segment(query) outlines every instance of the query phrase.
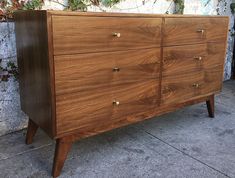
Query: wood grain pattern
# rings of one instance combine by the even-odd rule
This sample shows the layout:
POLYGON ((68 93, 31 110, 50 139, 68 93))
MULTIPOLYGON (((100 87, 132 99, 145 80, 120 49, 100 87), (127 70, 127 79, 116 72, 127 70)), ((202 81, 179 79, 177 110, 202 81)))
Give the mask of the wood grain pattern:
POLYGON ((53 24, 54 55, 67 54, 71 54, 92 52, 103 51, 117 51, 130 49, 160 47, 161 31, 161 18, 145 18, 141 19, 137 18, 126 18, 102 17, 104 18, 96 17, 81 17, 77 18, 76 16, 52 16, 53 24), (114 36, 113 37, 113 33, 120 33, 121 35, 119 38, 114 36))
POLYGON ((224 49, 225 43, 204 43, 206 44, 190 45, 185 46, 165 47, 163 55, 162 88, 162 103, 167 104, 175 102, 188 100, 191 98, 204 94, 208 94, 213 92, 217 92, 221 90, 223 77, 223 67, 224 61, 222 60, 224 56, 224 49), (199 60, 200 56, 202 58, 199 60))
MULTIPOLYGON (((224 64, 224 60, 220 60, 224 58, 224 49, 225 43, 205 43, 203 44, 189 45, 179 46, 169 47, 165 47, 163 50, 163 73, 163 77, 174 76, 180 74, 190 73, 190 72, 206 70, 206 69, 217 66, 220 66, 224 64)), ((221 67, 219 72, 222 77, 223 73, 223 68, 221 67)))
POLYGON ((60 134, 68 132, 77 129, 84 130, 82 129, 88 126, 91 126, 90 129, 95 129, 96 125, 107 121, 116 120, 121 117, 127 117, 132 114, 136 114, 158 106, 159 99, 158 84, 155 79, 150 79, 143 82, 132 83, 120 85, 116 85, 108 87, 102 87, 96 91, 88 91, 73 93, 62 95, 57 96, 57 133, 60 134), (117 101, 121 104, 117 106, 113 105, 113 101, 117 101))
POLYGON ((147 79, 159 79, 160 61, 160 47, 155 49, 135 50, 120 52, 93 53, 87 54, 71 55, 55 56, 55 75, 56 95, 64 94, 74 92, 99 89, 101 87, 108 87, 112 85, 145 81, 147 79), (118 68, 120 71, 113 71, 114 68, 118 68))
POLYGON ((64 138, 60 138, 56 140, 56 143, 55 152, 53 165, 52 174, 53 177, 57 177, 59 176, 62 169, 65 161, 70 150, 72 145, 72 142, 68 139, 64 138))
POLYGON ((62 134, 57 136, 59 137, 57 138, 62 137, 69 141, 73 141, 80 140, 80 139, 92 136, 108 131, 121 127, 131 124, 143 121, 144 120, 150 119, 167 113, 175 111, 180 108, 199 103, 204 102, 210 99, 211 95, 205 95, 197 97, 184 102, 173 103, 168 105, 160 105, 157 107, 146 110, 142 112, 136 113, 135 115, 131 115, 128 117, 122 117, 118 119, 114 120, 108 120, 104 122, 98 122, 97 121, 95 129, 92 125, 87 125, 86 128, 74 130, 70 132, 69 131, 66 135, 62 134))
POLYGON ((214 42, 219 42, 224 43, 225 40, 226 42, 227 36, 227 30, 224 29, 228 26, 228 19, 226 18, 166 18, 165 20, 164 33, 163 32, 164 37, 164 41, 163 45, 166 46, 178 45, 193 44, 197 43, 214 42), (203 29, 205 33, 198 32, 198 30, 200 30, 203 29))
POLYGON ((46 11, 39 11, 35 13, 34 11, 19 11, 14 13, 15 25, 16 38, 17 54, 17 58, 19 69, 20 74, 19 79, 21 106, 22 110, 41 128, 46 131, 47 134, 52 137, 56 134, 53 133, 52 112, 52 106, 53 104, 51 98, 53 97, 51 93, 51 82, 50 71, 48 51, 47 26, 47 15, 46 11))
POLYGON ((183 70, 181 75, 175 75, 164 77, 163 76, 162 85, 162 90, 161 103, 164 105, 175 103, 182 102, 193 99, 193 98, 208 94, 220 92, 222 87, 222 82, 221 71, 222 65, 219 66, 212 66, 212 67, 207 69, 207 70, 185 73, 184 74, 183 70))

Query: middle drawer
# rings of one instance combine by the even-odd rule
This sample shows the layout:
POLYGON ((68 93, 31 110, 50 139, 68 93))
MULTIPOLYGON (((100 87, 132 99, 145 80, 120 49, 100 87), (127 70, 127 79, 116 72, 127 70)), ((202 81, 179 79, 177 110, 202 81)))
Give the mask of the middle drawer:
POLYGON ((79 92, 89 90, 97 90, 103 87, 108 87, 111 85, 139 82, 148 79, 159 79, 160 63, 160 51, 159 47, 154 49, 136 50, 132 50, 121 52, 92 53, 88 54, 72 55, 54 56, 55 70, 55 77, 56 95, 64 94, 74 92, 79 92))

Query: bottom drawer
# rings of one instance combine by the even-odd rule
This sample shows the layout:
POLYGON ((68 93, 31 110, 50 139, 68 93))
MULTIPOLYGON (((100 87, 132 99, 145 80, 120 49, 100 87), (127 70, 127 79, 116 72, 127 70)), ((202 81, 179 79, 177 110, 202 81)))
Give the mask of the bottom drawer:
POLYGON ((143 82, 133 83, 122 85, 115 85, 97 90, 72 93, 61 95, 56 95, 56 109, 57 135, 61 135, 71 131, 76 130, 79 132, 84 132, 90 130, 95 130, 96 126, 106 122, 112 123, 112 121, 116 123, 120 120, 123 120, 124 117, 129 117, 133 116, 137 114, 143 114, 149 110, 155 108, 159 103, 159 82, 155 79, 151 79, 143 82))
POLYGON ((222 86, 223 67, 222 65, 218 65, 207 69, 205 70, 200 70, 196 72, 190 72, 178 75, 171 75, 163 78, 162 81, 162 88, 161 103, 164 104, 179 103, 184 101, 191 100, 194 98, 212 93, 214 93, 220 91, 222 86))

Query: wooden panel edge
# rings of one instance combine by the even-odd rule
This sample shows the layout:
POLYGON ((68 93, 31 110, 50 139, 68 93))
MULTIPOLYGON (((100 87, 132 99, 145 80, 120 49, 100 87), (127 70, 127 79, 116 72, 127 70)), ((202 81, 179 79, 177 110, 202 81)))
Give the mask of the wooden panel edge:
POLYGON ((52 138, 56 138, 55 137, 57 133, 56 126, 56 106, 55 89, 55 81, 54 64, 54 55, 53 38, 52 15, 51 13, 47 11, 47 31, 48 49, 48 56, 50 72, 50 78, 51 96, 51 105, 52 113, 51 111, 52 127, 52 138))
POLYGON ((207 17, 214 18, 227 18, 228 16, 209 15, 195 15, 191 14, 185 15, 187 14, 182 15, 176 14, 162 14, 138 13, 124 13, 106 12, 76 12, 70 11, 52 10, 47 10, 50 14, 54 15, 58 15, 75 16, 85 16, 110 17, 144 17, 161 18, 163 17, 168 18, 186 18, 190 17, 201 18, 209 18, 207 17))

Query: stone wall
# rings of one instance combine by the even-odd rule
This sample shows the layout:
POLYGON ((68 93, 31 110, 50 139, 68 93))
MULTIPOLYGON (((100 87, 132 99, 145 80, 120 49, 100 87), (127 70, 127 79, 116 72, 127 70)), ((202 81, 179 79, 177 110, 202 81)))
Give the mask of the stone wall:
MULTIPOLYGON (((2 135, 15 131, 19 130, 26 127, 27 117, 20 109, 19 95, 18 82, 13 78, 15 77, 10 77, 9 82, 0 82, 0 135, 2 135)), ((174 2, 167 0, 156 1, 156 0, 143 1, 139 0, 126 0, 110 9, 103 7, 100 8, 96 7, 91 7, 87 10, 92 11, 99 11, 122 12, 149 13, 164 13, 169 11, 170 13, 174 11, 174 2)), ((2 59, 1 66, 5 66, 9 61, 16 63, 16 53, 15 42, 14 27, 14 23, 11 22, 7 23, 0 23, 0 59, 2 59)), ((203 9, 203 13, 199 10, 192 6, 192 0, 185 0, 185 13, 189 13, 205 14, 204 12, 208 12, 210 14, 217 13, 225 15, 230 15, 231 19, 231 28, 233 25, 233 16, 230 11, 229 4, 230 6, 230 0, 222 1, 219 4, 217 10, 217 5, 210 5, 212 7, 208 10, 204 10, 203 9)), ((233 44, 233 39, 230 34, 228 45, 229 43, 228 49, 226 66, 225 67, 225 79, 229 79, 231 72, 231 64, 233 44)), ((45 5, 42 9, 56 9, 58 10, 63 9, 63 6, 48 0, 45 0, 45 5)), ((66 4, 66 0, 59 0, 60 3, 66 4)), ((202 0, 194 0, 193 2, 201 3, 202 0)), ((199 4, 194 5, 202 8, 199 4)))
POLYGON ((228 44, 226 56, 225 70, 224 75, 224 79, 227 80, 231 78, 232 72, 232 60, 233 56, 234 40, 234 14, 231 13, 230 5, 232 2, 232 0, 220 0, 217 7, 217 13, 220 15, 226 15, 230 17, 230 23, 228 40, 228 44))
MULTIPOLYGON (((18 86, 18 82, 13 78, 15 77, 10 77, 8 82, 0 82, 0 135, 1 135, 14 131, 21 129, 26 126, 26 116, 20 109, 19 91, 18 86)), ((0 54, 1 64, 0 64, 2 67, 6 67, 7 63, 10 61, 16 63, 16 53, 15 40, 14 27, 14 23, 10 22, 10 23, 9 23, 4 22, 0 23, 0 54)))

